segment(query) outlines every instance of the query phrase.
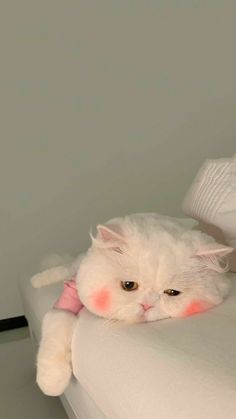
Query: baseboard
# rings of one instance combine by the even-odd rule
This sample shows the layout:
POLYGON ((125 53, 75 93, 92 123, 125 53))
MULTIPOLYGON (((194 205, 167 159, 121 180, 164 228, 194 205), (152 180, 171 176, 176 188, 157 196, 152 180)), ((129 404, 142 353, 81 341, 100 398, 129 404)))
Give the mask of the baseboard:
POLYGON ((23 327, 28 326, 28 323, 26 318, 24 317, 26 316, 19 316, 17 317, 9 318, 0 320, 0 332, 9 330, 23 327))

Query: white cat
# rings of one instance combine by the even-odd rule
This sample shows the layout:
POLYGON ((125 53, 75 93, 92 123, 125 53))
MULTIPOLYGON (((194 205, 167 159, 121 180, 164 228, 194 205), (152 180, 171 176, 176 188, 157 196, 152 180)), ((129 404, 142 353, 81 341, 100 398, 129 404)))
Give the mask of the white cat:
MULTIPOLYGON (((227 270, 227 262, 225 258, 233 249, 219 244, 212 238, 199 231, 187 229, 179 219, 155 214, 135 214, 121 218, 113 219, 106 224, 97 226, 97 236, 92 238, 92 245, 84 256, 70 265, 53 268, 35 276, 31 281, 35 287, 61 280, 70 279, 76 273, 76 286, 80 300, 87 309, 98 316, 128 322, 145 322, 158 320, 170 317, 184 317, 204 311, 222 302, 229 290, 230 283, 225 274, 227 270)), ((71 377, 71 356, 70 352, 72 335, 77 318, 74 314, 64 310, 52 309, 46 315, 43 321, 42 338, 37 359, 37 382, 44 393, 50 395, 59 395, 64 391, 71 377)))

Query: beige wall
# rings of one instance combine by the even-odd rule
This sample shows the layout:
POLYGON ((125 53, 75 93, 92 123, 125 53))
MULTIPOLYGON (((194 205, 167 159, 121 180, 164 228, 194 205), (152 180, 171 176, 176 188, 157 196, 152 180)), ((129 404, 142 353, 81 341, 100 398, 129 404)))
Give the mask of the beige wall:
POLYGON ((56 251, 78 252, 88 246, 88 231, 90 226, 115 216, 137 211, 154 211, 180 215, 182 198, 197 169, 207 157, 229 156, 236 152, 236 61, 235 56, 236 22, 236 4, 232 1, 47 1, 21 1, 1 2, 0 9, 0 90, 1 122, 0 185, 1 197, 0 240, 1 289, 0 300, 0 318, 20 315, 22 311, 17 289, 17 280, 35 271, 43 255, 56 251))

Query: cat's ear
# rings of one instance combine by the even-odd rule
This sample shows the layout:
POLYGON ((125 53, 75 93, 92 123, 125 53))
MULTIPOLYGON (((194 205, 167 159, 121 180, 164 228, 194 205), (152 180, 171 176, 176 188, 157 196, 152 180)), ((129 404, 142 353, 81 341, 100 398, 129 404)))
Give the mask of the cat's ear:
POLYGON ((114 250, 119 253, 123 253, 122 248, 122 247, 126 242, 126 240, 121 229, 119 225, 113 224, 108 224, 106 225, 98 225, 97 228, 97 234, 95 238, 91 236, 93 244, 93 245, 97 246, 101 248, 110 248, 114 250))
POLYGON ((121 230, 119 226, 114 224, 109 224, 107 225, 98 225, 97 228, 97 236, 105 242, 119 242, 124 241, 124 238, 121 230))
POLYGON ((214 270, 218 272, 227 272, 228 270, 228 262, 227 257, 234 249, 231 247, 219 244, 220 243, 210 243, 212 244, 201 246, 192 257, 200 259, 206 269, 210 269, 214 270))

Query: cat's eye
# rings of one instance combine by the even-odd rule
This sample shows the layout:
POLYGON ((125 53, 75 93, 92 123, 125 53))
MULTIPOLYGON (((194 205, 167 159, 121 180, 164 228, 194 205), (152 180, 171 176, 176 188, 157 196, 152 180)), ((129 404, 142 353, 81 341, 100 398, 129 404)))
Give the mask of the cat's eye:
POLYGON ((137 289, 138 288, 138 284, 137 282, 129 281, 121 281, 121 288, 122 286, 123 290, 128 291, 133 291, 137 289))
POLYGON ((176 296, 180 294, 181 292, 177 290, 171 289, 167 289, 163 292, 166 294, 170 296, 176 296))

